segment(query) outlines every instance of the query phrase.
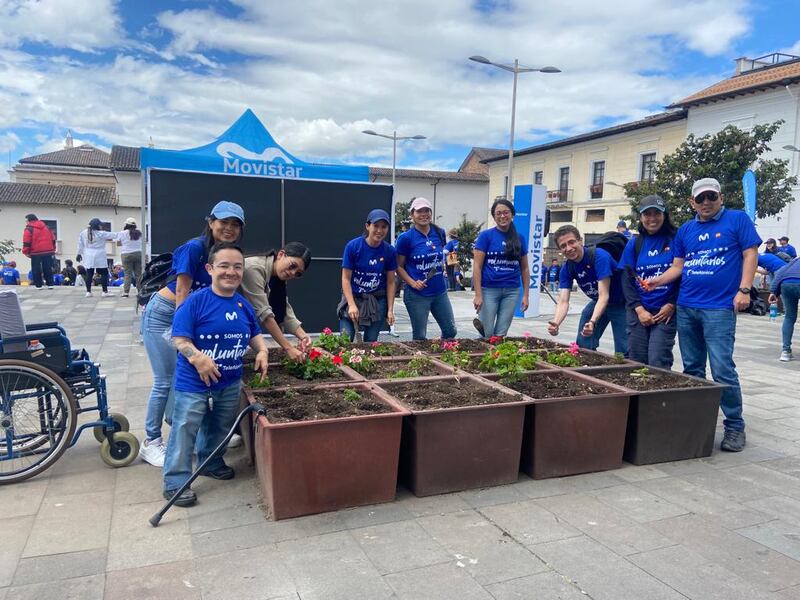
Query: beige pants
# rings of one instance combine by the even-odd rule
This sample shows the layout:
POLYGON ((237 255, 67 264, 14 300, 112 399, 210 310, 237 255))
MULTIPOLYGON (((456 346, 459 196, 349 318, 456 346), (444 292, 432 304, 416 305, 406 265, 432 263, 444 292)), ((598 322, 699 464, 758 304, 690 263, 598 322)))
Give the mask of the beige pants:
POLYGON ((142 262, 141 253, 137 252, 132 252, 121 255, 122 264, 124 271, 124 276, 123 293, 128 294, 131 286, 132 276, 133 275, 138 286, 141 280, 142 266, 142 262))

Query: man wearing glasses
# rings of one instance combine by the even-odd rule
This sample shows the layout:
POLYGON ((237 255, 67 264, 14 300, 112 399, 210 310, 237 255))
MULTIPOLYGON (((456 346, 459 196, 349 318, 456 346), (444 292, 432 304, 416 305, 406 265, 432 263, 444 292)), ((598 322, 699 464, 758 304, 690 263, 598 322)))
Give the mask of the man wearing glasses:
POLYGON ((681 277, 677 307, 677 326, 680 348, 685 374, 705 378, 706 360, 710 361, 712 377, 716 382, 728 385, 721 397, 725 432, 721 447, 722 451, 741 452, 745 445, 745 425, 742 415, 742 394, 733 358, 737 312, 747 309, 750 303, 750 292, 758 261, 758 248, 762 242, 751 219, 743 211, 725 208, 719 182, 712 178, 704 178, 693 183, 691 205, 697 217, 681 226, 673 242, 673 264, 664 274, 646 281, 647 288, 666 284, 681 277))

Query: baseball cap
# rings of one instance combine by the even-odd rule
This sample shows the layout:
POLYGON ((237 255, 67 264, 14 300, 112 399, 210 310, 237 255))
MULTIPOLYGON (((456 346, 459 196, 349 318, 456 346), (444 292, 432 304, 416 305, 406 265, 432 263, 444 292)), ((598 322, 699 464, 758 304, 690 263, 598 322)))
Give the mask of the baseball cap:
POLYGON ((657 195, 653 194, 654 195, 649 195, 641 199, 640 201, 638 210, 640 214, 651 208, 656 208, 662 212, 666 212, 666 204, 663 199, 663 198, 657 195))
POLYGON ((721 193, 720 183, 715 178, 704 178, 694 182, 692 189, 692 198, 695 198, 702 193, 707 191, 711 191, 717 194, 721 193))
POLYGON ((217 203, 213 208, 210 215, 216 219, 236 218, 243 224, 245 223, 244 212, 241 206, 232 202, 223 200, 217 203))
POLYGON ((130 217, 125 220, 125 225, 137 225, 136 221, 134 218, 130 217))
POLYGON ((98 227, 101 225, 102 221, 98 218, 94 218, 90 220, 89 225, 91 227, 98 227))
POLYGON ((410 211, 413 211, 425 208, 432 210, 432 206, 431 202, 427 199, 423 197, 416 197, 412 202, 410 207, 410 211))
POLYGON ((788 242, 789 240, 790 239, 786 236, 783 236, 779 238, 779 241, 784 241, 784 240, 788 242))
POLYGON ((619 227, 623 226, 627 228, 627 225, 625 221, 623 220, 619 220, 617 224, 617 227, 619 227))
POLYGON ((389 214, 385 210, 381 209, 374 209, 370 211, 367 217, 367 223, 376 223, 377 221, 384 220, 390 225, 391 221, 389 214))
POLYGON ((776 242, 774 238, 768 238, 765 243, 766 244, 776 244, 776 242))

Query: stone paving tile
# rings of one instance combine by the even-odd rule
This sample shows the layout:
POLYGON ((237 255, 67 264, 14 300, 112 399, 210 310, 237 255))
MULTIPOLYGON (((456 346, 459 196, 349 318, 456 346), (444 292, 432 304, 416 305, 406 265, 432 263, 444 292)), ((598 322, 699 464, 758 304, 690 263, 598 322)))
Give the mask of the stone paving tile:
POLYGON ((12 587, 8 589, 5 600, 42 600, 46 599, 71 600, 103 600, 104 594, 105 575, 94 575, 91 576, 46 583, 35 584, 24 586, 12 587))
POLYGON ((266 517, 262 508, 255 503, 255 496, 249 504, 217 507, 198 514, 194 510, 188 511, 190 532, 193 534, 259 523, 266 521, 266 517))
POLYGON ((797 587, 788 588, 774 593, 773 596, 775 600, 800 600, 800 586, 795 586, 797 587))
POLYGON ((28 516, 15 517, 7 519, 0 519, 0 531, 2 531, 2 551, 0 551, 0 588, 10 585, 19 561, 33 526, 34 518, 33 514, 28 516))
POLYGON ((542 573, 486 586, 486 590, 490 593, 495 600, 528 600, 532 598, 539 600, 584 600, 588 597, 580 589, 577 583, 569 581, 566 577, 552 571, 542 573))
POLYGON ((425 567, 411 571, 388 575, 384 578, 394 591, 398 600, 492 600, 490 594, 484 589, 463 569, 452 563, 425 567))
POLYGON ((341 517, 348 529, 358 529, 358 528, 413 519, 415 517, 407 507, 401 504, 390 502, 391 503, 379 504, 353 508, 340 511, 341 517))
POLYGON ((376 568, 382 575, 455 560, 451 554, 415 521, 401 521, 395 523, 391 523, 350 530, 352 536, 376 568))
POLYGON ((508 534, 492 524, 476 511, 469 510, 461 512, 422 518, 418 520, 424 529, 449 552, 449 556, 455 561, 457 566, 465 569, 482 585, 521 577, 545 571, 547 567, 527 549, 508 534))
POLYGON ((623 463, 623 467, 613 472, 615 476, 625 481, 632 483, 652 479, 656 479, 668 476, 666 472, 658 468, 657 465, 644 465, 638 466, 627 463, 623 463))
POLYGON ((38 511, 49 481, 49 472, 35 478, 11 485, 0 486, 0 506, 2 506, 2 518, 7 519, 15 517, 30 515, 35 515, 38 511))
POLYGON ((800 568, 800 524, 780 519, 746 528, 736 530, 737 533, 786 556, 798 562, 800 568))
MULTIPOLYGON (((293 579, 296 590, 303 600, 318 599, 322 600, 363 598, 365 600, 374 600, 391 597, 392 593, 390 588, 356 542, 348 532, 339 532, 315 537, 278 543, 277 548, 293 579)), ((408 572, 398 575, 405 578, 408 572)))
POLYGON ((194 570, 193 561, 187 560, 137 568, 110 572, 106 577, 105 597, 111 599, 122 599, 130 596, 133 589, 136 598, 140 600, 162 598, 168 598, 172 600, 201 600, 200 578, 194 570))
POLYGON ((800 499, 800 478, 793 477, 756 464, 750 464, 726 470, 727 474, 742 486, 760 487, 766 490, 800 499))
POLYGON ((687 513, 686 509, 665 500, 634 485, 617 486, 591 492, 592 495, 603 503, 614 508, 636 522, 644 523, 687 513))
POLYGON ((732 571, 728 570, 681 546, 674 546, 662 549, 631 556, 629 560, 653 576, 689 598, 699 600, 768 600, 771 596, 765 591, 753 585, 732 571))
POLYGON ((746 503, 747 506, 778 519, 782 519, 793 523, 800 524, 800 500, 780 495, 775 495, 757 499, 746 503))
POLYGON ((516 488, 527 497, 532 499, 571 493, 579 493, 626 483, 626 481, 617 476, 614 472, 600 472, 568 477, 537 480, 524 479, 515 484, 516 488))
POLYGON ((416 497, 408 491, 401 488, 398 492, 395 502, 401 505, 405 508, 415 517, 419 517, 443 514, 469 509, 470 505, 457 493, 423 497, 416 497))
POLYGON ((686 600, 683 595, 595 541, 583 536, 538 545, 532 549, 555 571, 565 574, 579 585, 589 598, 596 600, 686 600))
POLYGON ((796 477, 800 478, 800 457, 785 457, 763 462, 762 466, 796 477))
POLYGON ((532 500, 511 505, 502 505, 487 507, 481 510, 482 514, 520 543, 529 546, 542 543, 581 535, 580 531, 567 523, 563 522, 555 515, 532 500))
MULTIPOLYGON (((458 494, 467 504, 473 508, 477 508, 526 500, 528 497, 521 492, 518 486, 514 485, 504 485, 474 490, 463 491, 458 494)), ((525 481, 530 481, 526 476, 525 481)))
MULTIPOLYGON (((206 557, 194 559, 194 574, 191 580, 199 583, 203 600, 225 600, 268 599, 288 596, 295 593, 296 589, 291 573, 272 543, 252 548, 206 557)), ((355 585, 360 582, 352 580, 355 585)))
POLYGON ((106 548, 87 551, 62 553, 21 559, 17 567, 12 585, 17 586, 55 581, 105 573, 106 559, 106 548))

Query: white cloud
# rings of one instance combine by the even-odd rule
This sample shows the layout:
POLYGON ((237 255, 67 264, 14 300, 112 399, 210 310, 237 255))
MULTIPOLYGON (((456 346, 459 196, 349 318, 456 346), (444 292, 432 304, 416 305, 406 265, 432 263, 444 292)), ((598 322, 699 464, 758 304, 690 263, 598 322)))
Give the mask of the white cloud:
POLYGON ((13 150, 18 146, 20 142, 20 138, 13 132, 9 132, 4 134, 0 134, 0 153, 5 153, 9 152, 13 150))

